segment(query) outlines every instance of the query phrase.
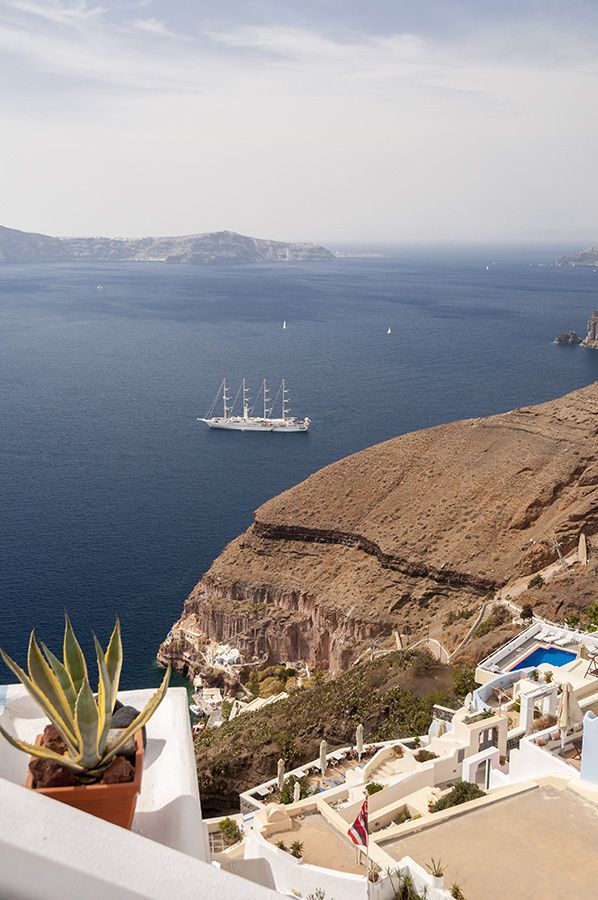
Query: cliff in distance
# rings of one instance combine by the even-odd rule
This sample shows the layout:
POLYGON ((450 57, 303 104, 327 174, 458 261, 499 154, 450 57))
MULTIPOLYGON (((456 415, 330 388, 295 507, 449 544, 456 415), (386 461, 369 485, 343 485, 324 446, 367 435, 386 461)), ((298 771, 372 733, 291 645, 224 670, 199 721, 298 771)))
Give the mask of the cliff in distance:
POLYGON ((107 238, 101 237, 63 238, 19 231, 0 226, 0 262, 23 263, 85 261, 94 262, 158 262, 203 264, 216 263, 259 263, 303 261, 326 261, 334 259, 333 253, 320 245, 309 243, 291 243, 254 238, 227 231, 215 232, 176 237, 150 237, 135 239, 107 238))
POLYGON ((160 650, 159 658, 190 674, 201 667, 197 645, 204 637, 237 645, 246 660, 267 654, 270 663, 298 659, 335 672, 348 668, 369 646, 370 639, 393 640, 393 632, 424 637, 428 629, 450 647, 468 625, 458 621, 453 639, 447 624, 474 614, 485 595, 515 578, 536 572, 556 558, 555 539, 564 553, 576 545, 581 530, 589 537, 598 532, 598 382, 559 399, 490 417, 457 422, 401 436, 336 462, 257 509, 252 527, 226 547, 189 596, 181 618, 160 650))

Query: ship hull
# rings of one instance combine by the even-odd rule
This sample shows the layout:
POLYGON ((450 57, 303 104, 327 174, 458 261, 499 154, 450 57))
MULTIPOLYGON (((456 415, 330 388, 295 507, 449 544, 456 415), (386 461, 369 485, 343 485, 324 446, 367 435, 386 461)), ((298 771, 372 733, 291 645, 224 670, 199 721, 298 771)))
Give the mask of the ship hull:
POLYGON ((307 432, 309 427, 309 423, 302 420, 295 421, 287 420, 264 420, 211 418, 213 419, 200 419, 197 421, 203 421, 212 429, 241 431, 262 432, 293 433, 307 432))

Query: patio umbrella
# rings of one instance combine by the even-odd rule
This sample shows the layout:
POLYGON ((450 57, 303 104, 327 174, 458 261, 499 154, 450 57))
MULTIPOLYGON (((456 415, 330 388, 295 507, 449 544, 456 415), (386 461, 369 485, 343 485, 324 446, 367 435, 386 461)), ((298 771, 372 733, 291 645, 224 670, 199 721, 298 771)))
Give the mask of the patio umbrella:
POLYGON ((284 782, 285 766, 284 761, 281 757, 278 761, 277 773, 278 789, 280 791, 282 791, 284 786, 284 782))
POLYGON ((299 781, 295 781, 293 793, 293 801, 297 803, 300 799, 301 791, 301 787, 299 781))
POLYGON ((327 744, 325 740, 322 740, 320 744, 320 753, 319 755, 320 769, 322 776, 325 774, 327 763, 326 757, 327 753, 327 744))
POLYGON ((561 753, 564 749, 566 733, 571 730, 574 725, 581 722, 583 717, 577 699, 569 682, 563 682, 557 710, 557 719, 556 724, 559 728, 561 733, 561 753))
POLYGON ((356 731, 356 749, 360 761, 364 751, 364 729, 363 724, 358 724, 356 731))

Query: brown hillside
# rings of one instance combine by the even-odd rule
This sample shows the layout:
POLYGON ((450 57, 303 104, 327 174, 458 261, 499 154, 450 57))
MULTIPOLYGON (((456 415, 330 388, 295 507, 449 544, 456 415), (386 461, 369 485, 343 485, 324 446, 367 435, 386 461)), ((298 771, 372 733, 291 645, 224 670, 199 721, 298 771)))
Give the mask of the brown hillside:
MULTIPOLYGON (((442 640, 448 611, 478 607, 484 595, 518 575, 533 573, 555 558, 554 540, 558 539, 564 552, 575 546, 581 529, 589 536, 598 533, 598 382, 555 401, 482 419, 466 420, 398 437, 335 463, 260 507, 249 530, 225 549, 188 598, 181 623, 217 640, 228 640, 240 647, 246 658, 267 652, 271 661, 302 659, 336 670, 346 668, 365 648, 369 638, 389 636, 394 630, 423 635, 428 627, 442 640)), ((161 659, 170 658, 180 669, 194 669, 193 649, 177 640, 163 647, 161 659)), ((463 635, 473 618, 450 630, 463 635)))

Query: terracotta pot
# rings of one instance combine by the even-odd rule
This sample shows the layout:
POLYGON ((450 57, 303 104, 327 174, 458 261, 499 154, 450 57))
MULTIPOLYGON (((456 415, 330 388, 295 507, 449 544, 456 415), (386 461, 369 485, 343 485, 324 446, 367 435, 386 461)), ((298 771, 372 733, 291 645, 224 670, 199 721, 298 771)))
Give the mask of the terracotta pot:
MULTIPOLYGON (((144 752, 142 734, 141 730, 135 734, 135 775, 133 781, 119 784, 98 784, 62 787, 34 788, 32 773, 28 770, 25 786, 53 799, 127 829, 131 827, 141 786, 143 770, 144 752)), ((42 735, 36 737, 36 745, 40 743, 42 735)))

